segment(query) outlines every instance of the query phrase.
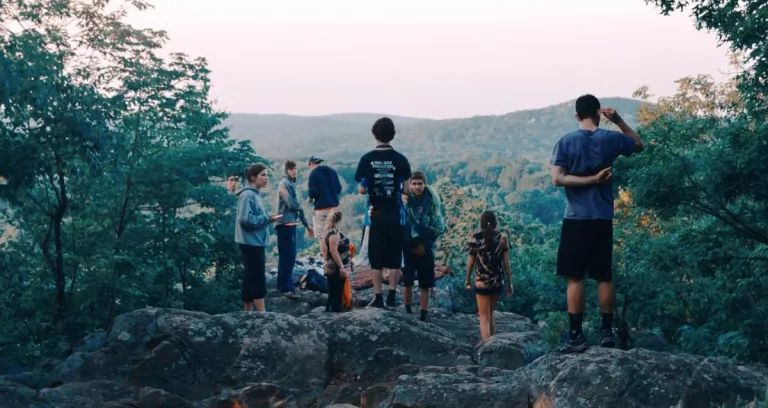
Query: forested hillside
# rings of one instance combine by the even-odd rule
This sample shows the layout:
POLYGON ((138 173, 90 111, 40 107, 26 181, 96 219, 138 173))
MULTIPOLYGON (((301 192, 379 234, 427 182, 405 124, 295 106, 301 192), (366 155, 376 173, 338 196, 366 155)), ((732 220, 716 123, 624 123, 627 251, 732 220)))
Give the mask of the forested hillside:
MULTIPOLYGON (((136 29, 124 24, 124 13, 107 10, 104 2, 32 0, 0 3, 0 196, 8 206, 1 216, 17 235, 0 237, 0 357, 30 365, 46 356, 68 356, 84 334, 109 327, 118 315, 151 305, 216 313, 240 310, 241 260, 233 239, 235 198, 219 183, 257 160, 272 164, 272 185, 281 177, 281 163, 287 157, 301 162, 312 153, 326 157, 344 180, 344 228, 356 239, 365 207, 352 179, 358 155, 373 145, 370 129, 372 114, 348 114, 314 118, 238 115, 229 117, 211 104, 208 62, 181 54, 164 55, 164 32, 136 29)), ((693 12, 698 23, 717 32, 735 50, 740 74, 722 85, 700 75, 680 80, 677 94, 652 103, 641 103, 651 90, 641 88, 633 99, 602 99, 637 127, 648 148, 642 154, 616 162, 615 268, 618 292, 616 320, 623 349, 650 335, 670 349, 755 363, 768 361, 768 189, 767 56, 766 23, 756 2, 727 3, 699 0, 693 12)), ((462 287, 466 258, 464 242, 477 227, 481 211, 490 207, 500 214, 501 227, 513 237, 512 261, 515 296, 503 300, 500 308, 527 316, 542 327, 553 345, 566 326, 564 282, 553 275, 564 201, 562 191, 551 186, 547 161, 556 138, 575 127, 572 104, 566 104, 504 115, 434 121, 398 117, 397 147, 410 157, 414 168, 424 169, 445 198, 449 231, 438 246, 439 259, 458 273, 442 284, 472 312, 473 303, 462 287)), ((592 294, 587 317, 593 327, 599 316, 592 294)), ((663 11, 691 2, 657 0, 663 11)), ((302 167, 298 186, 301 195, 306 193, 306 168, 302 167)), ((272 186, 264 194, 267 205, 274 205, 272 186)), ((301 240, 302 249, 313 251, 308 241, 301 240)))
MULTIPOLYGON (((407 153, 412 160, 424 162, 445 161, 453 163, 492 157, 508 159, 520 156, 535 158, 548 157, 555 141, 561 136, 574 128, 574 100, 543 108, 516 112, 495 116, 479 116, 466 118, 439 120, 393 117, 398 133, 396 141, 397 147, 407 153)), ((327 158, 342 161, 355 159, 372 147, 371 123, 385 114, 345 114, 316 117, 277 115, 234 114, 223 122, 231 128, 231 137, 251 141, 260 153, 268 157, 306 158, 320 152, 327 158)), ((624 113, 628 122, 634 125, 637 108, 645 103, 636 99, 618 98, 604 98, 603 103, 624 113)))

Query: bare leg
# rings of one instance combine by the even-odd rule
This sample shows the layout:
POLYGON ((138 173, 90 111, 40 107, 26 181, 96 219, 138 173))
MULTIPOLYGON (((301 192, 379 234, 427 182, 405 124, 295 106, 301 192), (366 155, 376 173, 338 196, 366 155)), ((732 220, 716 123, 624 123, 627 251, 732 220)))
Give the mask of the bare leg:
POLYGON ((397 289, 397 285, 399 281, 401 270, 399 269, 388 269, 389 273, 389 286, 391 290, 395 290, 397 289))
POLYGON ((568 312, 575 315, 584 313, 585 305, 585 290, 584 281, 568 278, 567 295, 568 312))
POLYGON ((374 294, 379 295, 382 293, 382 270, 378 269, 373 269, 372 272, 372 277, 374 289, 374 294))
POLYGON ((478 308, 480 324, 480 331, 482 340, 485 341, 491 336, 490 329, 490 300, 488 296, 477 294, 476 297, 478 308))
POLYGON ((255 307, 258 312, 265 312, 265 303, 264 299, 257 299, 255 300, 254 301, 255 307))
POLYGON ((327 259, 327 250, 324 239, 320 239, 320 246, 322 259, 323 263, 325 263, 327 259))
POLYGON ((614 312, 615 302, 615 287, 613 282, 598 282, 598 297, 600 312, 603 314, 611 314, 614 312))
POLYGON ((425 310, 425 311, 429 309, 429 304, 430 288, 420 288, 420 302, 421 310, 425 310))
POLYGON ((489 327, 491 336, 495 335, 495 325, 494 314, 496 310, 499 299, 499 295, 490 295, 490 300, 489 327))
POLYGON ((413 286, 405 286, 403 289, 403 297, 405 305, 408 306, 412 304, 413 290, 413 286))
POLYGON ((247 312, 248 312, 252 311, 253 307, 253 303, 252 301, 250 302, 243 302, 244 311, 247 312))

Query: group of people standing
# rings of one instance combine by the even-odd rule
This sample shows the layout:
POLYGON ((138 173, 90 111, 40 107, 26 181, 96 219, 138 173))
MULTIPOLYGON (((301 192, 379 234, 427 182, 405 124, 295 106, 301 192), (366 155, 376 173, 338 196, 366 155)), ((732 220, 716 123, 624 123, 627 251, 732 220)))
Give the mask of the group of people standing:
MULTIPOLYGON (((568 340, 560 351, 577 352, 586 350, 587 341, 582 329, 585 299, 584 278, 589 277, 598 281, 598 295, 603 322, 600 345, 614 347, 613 331, 614 291, 612 280, 613 216, 612 164, 619 155, 627 156, 643 150, 643 144, 637 135, 612 108, 601 109, 599 100, 590 94, 576 99, 576 118, 580 128, 562 137, 555 146, 551 160, 553 184, 565 188, 567 205, 557 257, 557 274, 568 280, 567 299, 570 328, 568 340), (616 124, 622 132, 598 128, 601 115, 616 124)), ((435 243, 447 231, 440 193, 428 184, 427 175, 421 171, 412 171, 408 159, 391 145, 396 133, 393 121, 385 117, 376 121, 371 129, 376 146, 360 158, 355 175, 359 193, 367 195, 368 253, 375 295, 370 307, 397 307, 396 288, 403 273, 403 298, 407 312, 412 314, 413 284, 418 280, 420 291, 420 319, 426 322, 431 288, 435 285, 435 243), (389 289, 385 300, 382 288, 385 270, 388 276, 389 289)), ((278 290, 290 297, 293 293, 292 271, 296 260, 296 228, 300 222, 310 235, 319 241, 328 284, 329 312, 340 312, 342 292, 351 266, 350 241, 338 228, 343 216, 338 209, 341 184, 335 171, 314 155, 309 160, 308 202, 313 203, 312 226, 308 223, 296 191, 297 164, 288 160, 284 167, 285 175, 278 187, 277 214, 267 215, 258 192, 268 184, 268 167, 262 164, 252 164, 245 171, 246 186, 234 192, 238 195, 238 204, 235 240, 240 246, 245 270, 242 293, 244 309, 263 311, 266 292, 265 249, 269 241, 269 225, 274 222, 278 240, 278 290)), ((485 210, 479 217, 479 229, 467 242, 468 256, 465 288, 475 294, 479 310, 481 338, 485 341, 495 333, 494 312, 502 294, 513 295, 508 236, 500 231, 496 214, 485 210)))
MULTIPOLYGON (((367 195, 369 229, 366 249, 371 268, 375 296, 371 307, 396 307, 396 291, 402 269, 404 286, 403 295, 406 311, 412 313, 414 283, 418 280, 420 291, 420 319, 426 321, 429 304, 429 291, 435 284, 435 243, 445 231, 444 211, 439 193, 429 185, 426 174, 421 171, 412 172, 408 159, 389 144, 395 138, 395 126, 390 118, 380 118, 371 128, 377 146, 361 158, 355 176, 361 194, 367 195), (385 302, 382 292, 384 270, 388 272, 389 291, 385 302)), ((355 247, 338 227, 343 215, 338 209, 341 186, 338 174, 319 157, 313 155, 307 162, 310 169, 307 201, 313 205, 311 226, 305 215, 296 190, 297 164, 289 159, 284 166, 285 175, 277 187, 276 206, 277 214, 268 215, 262 203, 259 190, 267 185, 269 170, 265 164, 252 164, 245 171, 246 186, 236 190, 237 177, 230 178, 230 191, 238 196, 238 204, 235 240, 240 246, 245 271, 242 293, 244 310, 265 311, 263 300, 267 290, 265 250, 269 240, 269 224, 274 223, 277 236, 278 260, 277 289, 288 297, 294 297, 295 290, 291 275, 296 259, 296 228, 301 222, 309 235, 318 240, 328 285, 329 311, 340 312, 342 308, 342 294, 352 261, 351 249, 355 247)))

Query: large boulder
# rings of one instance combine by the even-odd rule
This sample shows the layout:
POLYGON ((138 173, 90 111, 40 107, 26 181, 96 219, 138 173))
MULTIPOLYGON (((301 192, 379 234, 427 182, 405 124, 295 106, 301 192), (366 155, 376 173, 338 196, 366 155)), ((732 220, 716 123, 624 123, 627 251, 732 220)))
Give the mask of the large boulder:
POLYGON ((217 391, 252 382, 274 382, 280 385, 296 388, 308 394, 320 392, 326 382, 328 354, 327 337, 323 329, 307 320, 301 320, 285 314, 243 312, 211 316, 206 314, 169 309, 157 309, 150 308, 135 311, 117 318, 103 349, 86 358, 79 375, 81 380, 100 378, 123 378, 133 385, 157 388, 191 399, 199 399, 211 396, 217 391))
POLYGON ((266 408, 295 408, 306 407, 307 405, 300 402, 299 392, 295 389, 291 389, 268 383, 258 383, 239 388, 227 390, 214 397, 202 401, 198 406, 202 408, 249 408, 253 407, 266 408))
POLYGON ((335 372, 360 374, 366 366, 366 361, 380 348, 391 348, 401 352, 418 365, 428 365, 451 366, 462 360, 461 357, 471 355, 471 348, 468 344, 459 342, 447 331, 431 324, 420 322, 417 316, 391 312, 375 308, 366 308, 319 319, 329 336, 329 349, 332 366, 335 372))
POLYGON ((170 309, 146 308, 119 316, 108 333, 95 335, 64 360, 49 360, 37 366, 37 372, 21 372, 0 377, 0 406, 12 408, 72 408, 76 407, 143 408, 247 408, 254 407, 309 408, 344 404, 364 408, 467 407, 559 408, 606 407, 654 408, 728 406, 738 407, 766 394, 768 374, 763 368, 740 366, 727 360, 635 349, 628 351, 592 348, 581 354, 544 353, 541 337, 529 319, 510 313, 496 312, 496 335, 480 343, 477 315, 453 314, 439 308, 432 309, 428 323, 420 322, 417 314, 408 315, 401 306, 394 310, 366 308, 340 314, 324 313, 322 305, 303 313, 324 298, 300 295, 284 313, 232 313, 217 315, 170 309))
POLYGON ((265 299, 265 306, 267 311, 277 313, 282 313, 297 317, 305 316, 318 307, 325 307, 328 301, 327 295, 319 292, 306 290, 297 290, 294 297, 288 297, 275 290, 269 291, 265 299))
MULTIPOLYGON (((441 309, 435 309, 430 317, 432 323, 452 333, 459 341, 473 345, 477 345, 481 342, 479 316, 476 314, 450 313, 441 309)), ((496 311, 494 314, 495 330, 496 334, 529 332, 538 331, 536 325, 533 324, 530 319, 516 314, 496 311)))
POLYGON ((486 341, 480 344, 476 351, 475 360, 478 365, 485 367, 494 367, 507 370, 513 370, 519 368, 532 361, 543 353, 544 347, 539 332, 530 332, 513 333, 503 333, 493 336, 486 341))
POLYGON ((8 389, 7 384, 0 382, 0 406, 7 408, 24 408, 28 407, 41 408, 153 408, 157 407, 170 408, 194 408, 193 404, 186 400, 175 395, 160 390, 143 387, 135 387, 127 384, 107 381, 93 381, 85 383, 74 383, 66 384, 53 388, 46 388, 37 393, 28 389, 24 390, 17 387, 11 388, 13 395, 11 399, 5 398, 10 393, 4 392, 8 389))
POLYGON ((390 397, 387 407, 398 407, 419 408, 423 407, 458 408, 472 407, 507 408, 530 408, 529 402, 526 390, 514 380, 513 372, 500 370, 495 368, 483 368, 474 366, 448 368, 442 367, 425 367, 418 374, 401 376, 390 397))
POLYGON ((593 408, 626 407, 641 408, 735 406, 737 400, 744 404, 758 397, 765 397, 768 386, 768 377, 762 372, 724 360, 691 355, 662 353, 641 349, 623 351, 616 349, 592 348, 581 354, 564 354, 552 353, 540 358, 516 372, 517 382, 526 384, 535 406, 543 408, 593 408))
POLYGON ((25 407, 30 405, 36 396, 36 391, 30 388, 20 384, 3 379, 0 379, 0 407, 25 407))

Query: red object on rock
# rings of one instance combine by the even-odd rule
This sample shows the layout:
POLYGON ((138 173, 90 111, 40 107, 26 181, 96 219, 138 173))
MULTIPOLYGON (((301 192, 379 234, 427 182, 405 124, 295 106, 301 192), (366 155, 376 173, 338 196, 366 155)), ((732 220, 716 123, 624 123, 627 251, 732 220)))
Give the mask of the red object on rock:
MULTIPOLYGON (((364 290, 373 287, 372 270, 370 267, 364 267, 356 266, 354 271, 351 275, 351 285, 353 290, 364 290)), ((436 263, 435 272, 436 275, 435 280, 440 280, 446 275, 453 275, 453 271, 449 268, 438 263, 436 263)), ((386 277, 382 280, 384 285, 388 285, 388 280, 386 277)), ((403 282, 402 274, 400 274, 400 282, 403 282)))

